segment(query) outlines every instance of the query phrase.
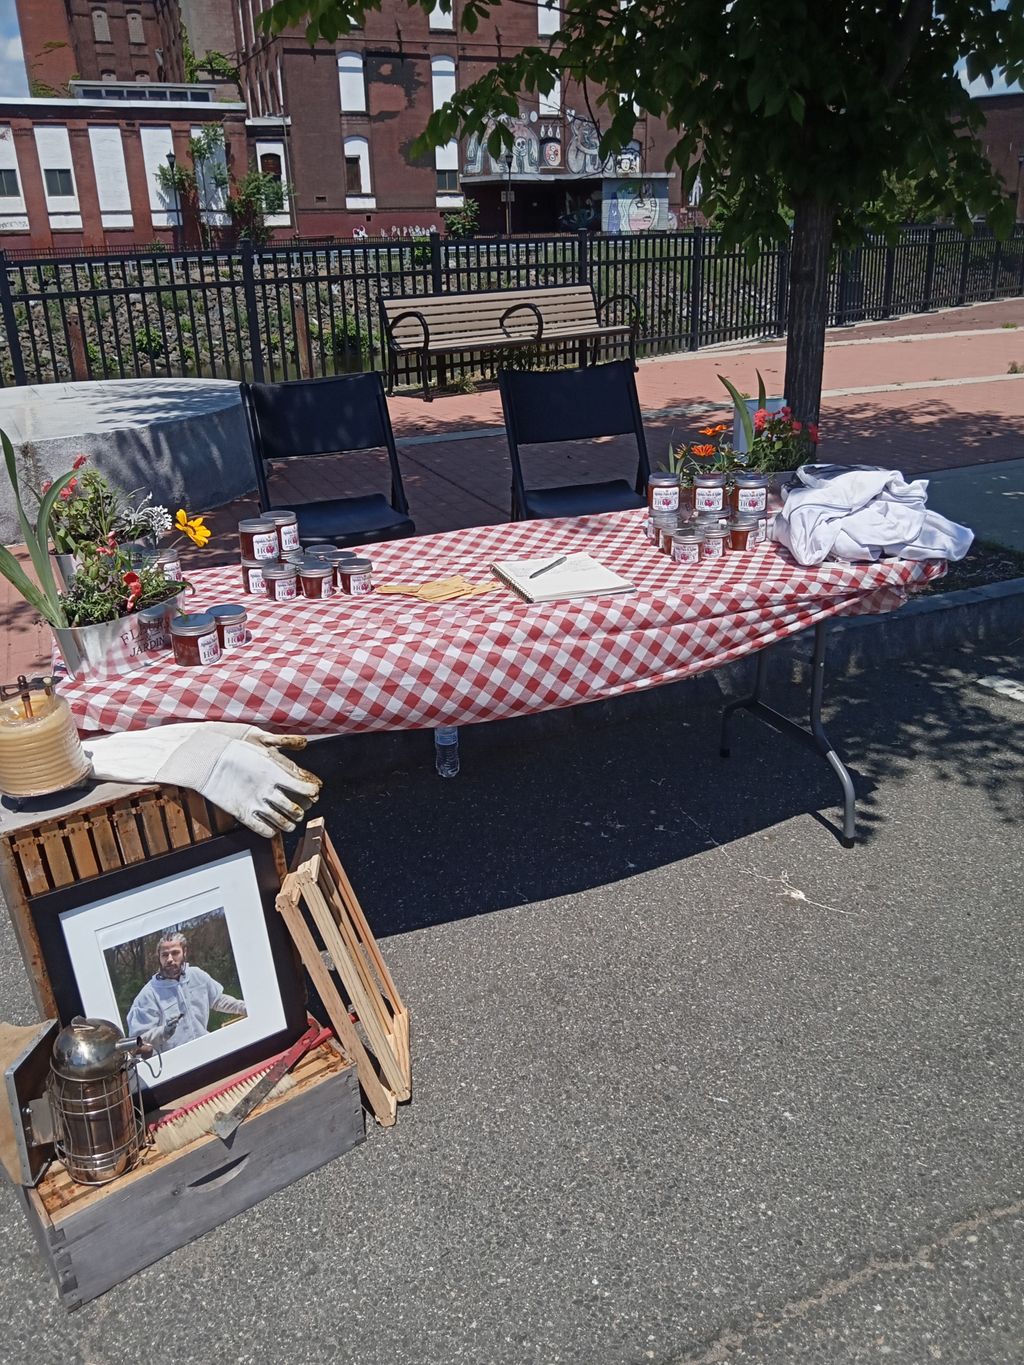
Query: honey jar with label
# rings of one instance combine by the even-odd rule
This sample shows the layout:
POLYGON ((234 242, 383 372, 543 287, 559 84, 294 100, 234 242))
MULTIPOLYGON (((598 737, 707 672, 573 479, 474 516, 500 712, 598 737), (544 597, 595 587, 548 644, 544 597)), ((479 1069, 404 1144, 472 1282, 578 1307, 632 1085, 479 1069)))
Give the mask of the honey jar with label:
POLYGON ((215 618, 207 612, 175 617, 170 626, 175 663, 188 667, 198 667, 212 664, 221 660, 221 649, 215 618))
POLYGON ((278 555, 282 558, 289 551, 295 551, 300 549, 297 515, 294 511, 281 509, 273 509, 262 514, 260 519, 272 522, 275 526, 278 538, 279 548, 278 555))
POLYGON ((260 561, 277 560, 280 548, 277 528, 274 522, 261 518, 250 518, 238 522, 238 530, 242 561, 260 561))
POLYGON ((298 566, 291 564, 277 562, 272 564, 266 564, 263 569, 263 575, 266 595, 271 601, 280 602, 294 600, 298 594, 298 566))
POLYGON ((208 612, 214 619, 222 651, 234 649, 245 643, 247 636, 247 615, 246 608, 240 604, 224 604, 208 608, 208 612))

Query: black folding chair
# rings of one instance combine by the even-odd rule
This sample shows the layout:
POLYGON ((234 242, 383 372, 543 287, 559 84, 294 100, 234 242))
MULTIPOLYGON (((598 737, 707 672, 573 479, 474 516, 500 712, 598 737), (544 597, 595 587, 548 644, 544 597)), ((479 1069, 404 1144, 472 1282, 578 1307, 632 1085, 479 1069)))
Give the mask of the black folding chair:
POLYGON ((261 509, 265 511, 273 507, 268 487, 266 466, 269 461, 293 457, 314 456, 382 447, 386 449, 391 473, 390 501, 379 493, 288 505, 297 515, 300 544, 327 541, 340 547, 401 538, 415 534, 415 526, 409 515, 382 380, 377 372, 270 384, 254 383, 241 386, 250 429, 261 509))
POLYGON ((644 507, 649 461, 631 360, 580 369, 540 372, 500 371, 499 383, 512 469, 512 520, 582 515, 644 507), (616 435, 632 433, 637 443, 638 465, 633 487, 625 479, 542 488, 526 488, 520 456, 520 446, 616 435))

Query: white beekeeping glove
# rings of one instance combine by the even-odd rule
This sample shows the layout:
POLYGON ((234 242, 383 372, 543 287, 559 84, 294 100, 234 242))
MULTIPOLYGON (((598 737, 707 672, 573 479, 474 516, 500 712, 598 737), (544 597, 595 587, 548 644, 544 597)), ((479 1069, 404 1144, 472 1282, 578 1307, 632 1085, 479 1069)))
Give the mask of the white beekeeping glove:
POLYGON ((318 796, 322 781, 278 752, 278 747, 303 748, 307 742, 301 736, 275 736, 250 725, 219 722, 173 724, 144 731, 122 733, 86 741, 83 746, 98 779, 141 783, 160 782, 187 787, 198 792, 252 830, 268 838, 280 831, 292 831, 318 796))

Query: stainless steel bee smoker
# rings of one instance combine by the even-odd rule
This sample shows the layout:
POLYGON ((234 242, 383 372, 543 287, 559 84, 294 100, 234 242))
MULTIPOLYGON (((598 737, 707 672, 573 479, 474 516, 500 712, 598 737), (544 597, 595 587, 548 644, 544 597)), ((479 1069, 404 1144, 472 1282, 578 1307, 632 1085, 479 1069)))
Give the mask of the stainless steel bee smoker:
POLYGON ((125 1038, 118 1027, 106 1020, 78 1017, 61 1030, 54 1044, 47 1091, 52 1115, 54 1145, 72 1180, 84 1184, 103 1184, 120 1176, 136 1164, 145 1139, 145 1125, 136 1072, 136 1059, 141 1043, 125 1038))

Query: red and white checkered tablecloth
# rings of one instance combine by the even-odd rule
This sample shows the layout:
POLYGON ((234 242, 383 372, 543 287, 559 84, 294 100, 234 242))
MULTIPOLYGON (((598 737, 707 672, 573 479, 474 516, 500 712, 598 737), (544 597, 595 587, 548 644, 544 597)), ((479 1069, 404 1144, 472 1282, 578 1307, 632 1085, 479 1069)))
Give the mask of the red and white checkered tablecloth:
POLYGON ((252 641, 208 668, 181 668, 168 655, 121 680, 68 682, 62 689, 82 732, 131 730, 186 720, 241 720, 276 731, 317 735, 468 724, 559 708, 665 684, 736 659, 831 616, 891 610, 912 590, 946 571, 941 561, 799 566, 784 549, 773 544, 695 567, 677 566, 643 538, 641 512, 486 526, 370 546, 375 581, 421 582, 462 572, 473 582, 488 580, 491 561, 586 550, 636 583, 636 594, 529 605, 508 589, 439 605, 389 594, 280 603, 241 594, 241 570, 230 566, 193 573, 192 609, 243 600, 248 610, 252 641))

